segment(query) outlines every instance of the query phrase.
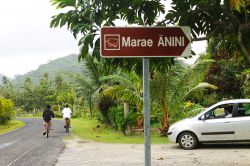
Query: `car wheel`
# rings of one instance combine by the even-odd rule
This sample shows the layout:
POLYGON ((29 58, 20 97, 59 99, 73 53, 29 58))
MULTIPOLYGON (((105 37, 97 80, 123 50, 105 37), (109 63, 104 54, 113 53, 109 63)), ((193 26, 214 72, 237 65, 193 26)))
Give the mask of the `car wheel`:
POLYGON ((185 132, 181 134, 178 139, 178 144, 179 142, 180 147, 186 150, 190 150, 195 148, 197 146, 198 142, 197 138, 196 137, 193 133, 189 132, 185 132))

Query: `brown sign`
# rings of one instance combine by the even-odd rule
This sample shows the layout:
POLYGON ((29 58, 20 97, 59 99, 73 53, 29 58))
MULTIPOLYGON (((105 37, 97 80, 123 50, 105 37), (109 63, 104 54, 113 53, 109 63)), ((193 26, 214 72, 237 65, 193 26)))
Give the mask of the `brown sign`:
POLYGON ((185 27, 103 27, 101 30, 101 53, 102 57, 108 58, 119 57, 179 57, 190 56, 191 50, 191 28, 183 26, 185 27))

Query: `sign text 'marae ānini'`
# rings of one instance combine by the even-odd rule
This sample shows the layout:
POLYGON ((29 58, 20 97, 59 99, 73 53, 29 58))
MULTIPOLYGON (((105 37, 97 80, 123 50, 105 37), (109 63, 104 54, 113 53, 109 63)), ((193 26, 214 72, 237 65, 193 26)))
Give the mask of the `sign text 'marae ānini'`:
MULTIPOLYGON (((151 39, 134 39, 130 37, 121 37, 121 41, 122 47, 152 47, 154 45, 154 41, 151 39)), ((184 37, 172 37, 167 36, 163 37, 164 36, 159 36, 158 42, 157 40, 156 42, 158 47, 176 47, 185 46, 184 41, 185 40, 184 37)))

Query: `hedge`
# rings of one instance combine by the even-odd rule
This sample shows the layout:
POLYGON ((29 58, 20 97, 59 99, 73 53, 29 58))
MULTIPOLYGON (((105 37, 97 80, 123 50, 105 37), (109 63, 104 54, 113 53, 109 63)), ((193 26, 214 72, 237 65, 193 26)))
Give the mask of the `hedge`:
POLYGON ((12 100, 7 99, 3 98, 0 98, 0 123, 4 123, 14 118, 15 117, 14 104, 12 101, 12 100))

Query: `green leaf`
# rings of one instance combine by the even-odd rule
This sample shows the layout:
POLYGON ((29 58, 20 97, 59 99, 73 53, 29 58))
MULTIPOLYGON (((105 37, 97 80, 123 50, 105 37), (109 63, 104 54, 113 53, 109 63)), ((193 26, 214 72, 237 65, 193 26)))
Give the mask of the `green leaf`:
POLYGON ((89 48, 88 45, 85 45, 81 48, 80 53, 80 59, 84 59, 85 57, 88 53, 89 48))

